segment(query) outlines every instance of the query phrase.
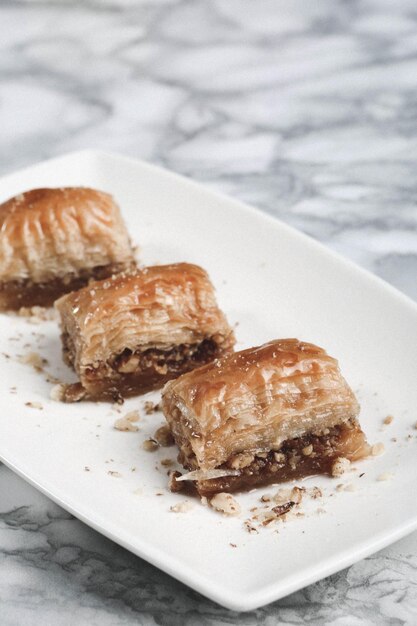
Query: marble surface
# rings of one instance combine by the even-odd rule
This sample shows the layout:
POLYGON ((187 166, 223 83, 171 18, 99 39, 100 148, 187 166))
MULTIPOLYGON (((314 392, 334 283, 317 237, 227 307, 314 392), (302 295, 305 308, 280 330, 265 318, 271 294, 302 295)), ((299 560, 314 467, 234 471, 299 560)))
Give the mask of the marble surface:
MULTIPOLYGON (((0 6, 0 173, 7 173, 25 165, 72 150, 91 147, 112 150, 153 161, 258 206, 329 245, 417 299, 417 16, 414 0, 319 1, 246 0, 89 0, 85 1, 5 0, 0 6)), ((2 466, 0 470, 0 625, 123 625, 127 624, 198 625, 238 624, 383 625, 417 624, 417 533, 342 572, 260 610, 238 615, 222 609, 85 527, 2 466)))

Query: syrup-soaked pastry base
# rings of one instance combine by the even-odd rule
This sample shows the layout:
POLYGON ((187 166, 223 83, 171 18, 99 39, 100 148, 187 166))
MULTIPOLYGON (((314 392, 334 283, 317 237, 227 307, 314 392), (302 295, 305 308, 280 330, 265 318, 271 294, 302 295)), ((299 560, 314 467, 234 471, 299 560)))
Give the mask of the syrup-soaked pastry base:
MULTIPOLYGON (((69 385, 63 399, 69 402, 84 399, 119 401, 123 398, 147 392, 160 387, 168 381, 182 374, 211 361, 223 352, 223 347, 217 343, 214 338, 207 338, 197 344, 183 344, 164 350, 152 348, 140 348, 135 351, 125 350, 113 358, 108 362, 84 368, 81 384, 69 385)), ((64 354, 64 359, 68 365, 73 366, 75 356, 70 336, 64 332, 62 339, 64 354)))
POLYGON ((127 271, 134 268, 135 264, 113 263, 102 266, 98 266, 80 271, 77 275, 71 274, 61 277, 57 277, 46 282, 37 283, 29 279, 10 281, 0 281, 0 311, 12 310, 17 310, 23 307, 41 306, 46 307, 52 306, 55 300, 65 294, 79 289, 88 284, 89 280, 99 280, 104 279, 116 274, 127 271))
MULTIPOLYGON (((240 474, 206 480, 194 481, 195 488, 200 496, 206 496, 210 497, 219 492, 231 492, 247 490, 257 486, 263 486, 273 483, 279 483, 318 474, 332 475, 335 462, 340 458, 356 461, 367 456, 370 450, 363 432, 355 418, 347 422, 326 430, 325 434, 310 434, 284 442, 279 451, 271 451, 254 457, 252 462, 238 470, 240 474)), ((223 465, 215 469, 228 469, 240 463, 236 456, 223 465)), ((196 464, 179 457, 180 462, 190 469, 196 469, 196 464)))

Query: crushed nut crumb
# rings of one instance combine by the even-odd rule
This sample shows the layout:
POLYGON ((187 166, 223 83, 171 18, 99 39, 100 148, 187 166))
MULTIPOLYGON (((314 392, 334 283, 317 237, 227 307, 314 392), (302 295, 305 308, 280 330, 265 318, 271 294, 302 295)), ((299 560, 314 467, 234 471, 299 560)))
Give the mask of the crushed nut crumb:
POLYGON ((146 439, 142 444, 142 448, 147 451, 149 452, 153 452, 157 450, 159 447, 158 443, 155 440, 151 439, 146 439))
POLYGON ((114 424, 114 428, 117 430, 127 432, 127 431, 134 432, 138 431, 138 426, 133 422, 137 422, 139 419, 139 411, 132 411, 121 417, 117 419, 114 424))
POLYGON ((392 415, 388 415, 384 418, 383 423, 384 425, 388 425, 392 423, 394 418, 392 415))
POLYGON ((245 520, 244 523, 244 527, 247 532, 251 534, 259 534, 259 531, 254 526, 251 522, 250 520, 245 520))
POLYGON ((233 469, 242 469, 249 466, 254 460, 255 456, 251 453, 240 453, 233 456, 228 462, 228 466, 233 469))
POLYGON ((222 492, 215 495, 215 496, 210 499, 210 506, 217 511, 229 516, 234 516, 239 515, 240 511, 240 506, 230 493, 222 492))
POLYGON ((316 486, 313 487, 309 489, 308 490, 308 495, 313 499, 317 499, 322 497, 323 495, 322 490, 316 486))
POLYGON ((269 494, 265 494, 259 499, 263 502, 270 502, 272 498, 273 497, 269 494))
POLYGON ((371 455, 374 456, 378 456, 384 453, 385 449, 385 447, 383 443, 380 442, 375 444, 371 447, 371 455))
POLYGON ((279 489, 273 497, 273 501, 278 505, 285 504, 290 501, 292 501, 297 504, 301 503, 303 495, 306 492, 305 488, 301 488, 296 486, 291 489, 287 489, 283 488, 279 489))
POLYGON ((189 511, 194 508, 194 503, 188 500, 184 500, 170 507, 170 511, 172 512, 179 513, 184 513, 189 511))
POLYGON ((146 401, 145 400, 144 407, 145 414, 149 415, 160 410, 160 407, 158 403, 154 403, 150 401, 146 401))
POLYGON ((272 510, 278 518, 285 515, 294 507, 296 503, 294 501, 290 501, 284 504, 278 505, 272 508, 272 510))
POLYGON ((60 383, 55 385, 51 388, 50 393, 50 398, 55 401, 60 402, 64 401, 65 391, 65 385, 60 383))
POLYGON ((331 473, 333 477, 337 477, 342 475, 348 470, 350 466, 350 462, 347 458, 343 457, 339 457, 332 463, 331 473))
POLYGON ((30 307, 22 307, 17 311, 17 315, 21 317, 30 318, 34 318, 30 321, 34 322, 49 321, 57 319, 57 312, 52 308, 47 309, 43 307, 37 306, 30 307))
POLYGON ((43 367, 47 364, 47 361, 41 357, 39 353, 35 352, 30 352, 18 358, 20 363, 25 364, 32 366, 35 370, 39 372, 43 371, 43 367))
POLYGON ((25 403, 25 406, 27 406, 31 408, 42 410, 43 409, 43 405, 39 402, 34 402, 30 401, 25 403))

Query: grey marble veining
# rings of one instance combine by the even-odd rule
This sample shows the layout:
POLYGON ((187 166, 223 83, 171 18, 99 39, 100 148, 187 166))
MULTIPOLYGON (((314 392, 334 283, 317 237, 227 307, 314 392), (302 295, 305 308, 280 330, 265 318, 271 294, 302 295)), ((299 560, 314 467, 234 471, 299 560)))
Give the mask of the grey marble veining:
MULTIPOLYGON (((417 298, 417 14, 415 1, 367 0, 362 1, 246 0, 94 0, 80 1, 5 0, 0 3, 0 172, 5 173, 42 159, 77 149, 92 147, 113 150, 161 164, 257 206, 317 238, 417 298)), ((2 466, 0 472, 0 626, 31 625, 220 624, 403 625, 417 624, 417 534, 340 573, 256 612, 238 615, 222 609, 107 540, 68 515, 2 466)))

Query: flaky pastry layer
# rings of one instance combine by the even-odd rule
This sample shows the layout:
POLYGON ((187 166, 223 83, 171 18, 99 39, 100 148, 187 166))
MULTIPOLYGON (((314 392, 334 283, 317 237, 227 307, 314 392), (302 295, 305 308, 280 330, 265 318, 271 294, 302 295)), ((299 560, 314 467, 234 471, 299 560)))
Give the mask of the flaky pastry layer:
POLYGON ((55 303, 60 314, 65 358, 75 369, 83 386, 93 397, 101 396, 108 391, 114 396, 119 390, 122 395, 130 395, 135 392, 159 386, 168 380, 230 351, 234 344, 234 335, 224 315, 217 305, 213 287, 205 271, 198 266, 182 263, 172 265, 148 267, 142 270, 93 283, 83 289, 65 296, 55 303))
POLYGON ((0 205, 0 284, 5 284, 9 282, 28 281, 32 283, 44 283, 66 277, 68 282, 87 270, 93 268, 116 265, 127 269, 135 263, 128 234, 117 205, 109 194, 92 189, 75 187, 67 188, 36 189, 18 195, 0 205))
POLYGON ((340 373, 337 361, 317 346, 294 339, 281 339, 224 357, 168 383, 162 392, 162 408, 180 450, 180 459, 187 468, 207 470, 218 468, 239 453, 260 453, 279 450, 285 441, 301 437, 308 433, 319 433, 356 417, 359 412, 359 405, 352 391, 340 373))

